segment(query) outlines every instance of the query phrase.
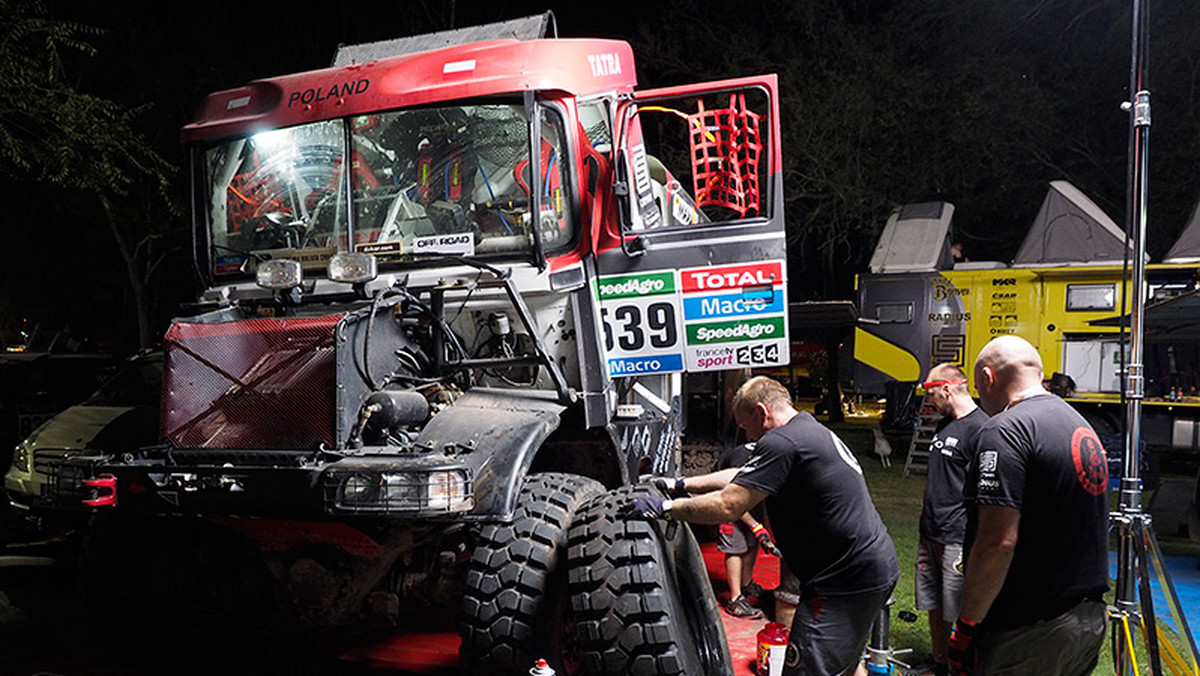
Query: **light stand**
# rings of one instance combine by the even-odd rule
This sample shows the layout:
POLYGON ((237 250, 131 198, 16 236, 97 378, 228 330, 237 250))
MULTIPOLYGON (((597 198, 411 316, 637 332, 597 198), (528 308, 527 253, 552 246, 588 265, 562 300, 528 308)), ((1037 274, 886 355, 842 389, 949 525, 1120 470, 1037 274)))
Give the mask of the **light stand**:
POLYGON ((1126 411, 1123 462, 1118 508, 1111 516, 1111 523, 1119 530, 1115 607, 1110 611, 1114 665, 1118 676, 1137 673, 1132 627, 1142 626, 1152 675, 1162 674, 1163 655, 1175 674, 1199 675, 1195 644, 1164 565, 1150 519, 1141 509, 1140 451, 1142 407, 1145 389, 1143 354, 1145 283, 1145 239, 1147 223, 1148 161, 1150 123, 1150 96, 1145 79, 1148 50, 1148 0, 1133 0, 1130 90, 1133 99, 1122 106, 1130 113, 1131 125, 1128 154, 1126 231, 1133 240, 1132 283, 1127 288, 1130 296, 1129 355, 1125 376, 1126 411), (1183 655, 1167 642, 1161 643, 1150 588, 1148 556, 1152 558, 1164 594, 1190 655, 1183 655))

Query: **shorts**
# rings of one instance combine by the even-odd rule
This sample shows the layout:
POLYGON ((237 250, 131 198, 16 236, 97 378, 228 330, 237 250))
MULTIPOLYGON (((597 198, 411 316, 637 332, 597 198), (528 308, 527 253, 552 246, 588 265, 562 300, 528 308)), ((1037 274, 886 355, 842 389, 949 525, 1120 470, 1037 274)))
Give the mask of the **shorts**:
POLYGON ((1002 631, 980 631, 977 637, 979 652, 980 666, 972 676, 1024 676, 1030 674, 1069 676, 1090 674, 1098 663, 1100 650, 1106 634, 1107 622, 1107 606, 1101 601, 1085 600, 1059 616, 1038 622, 1031 626, 1002 631))
POLYGON ((800 602, 793 620, 785 659, 784 676, 803 676, 853 674, 863 657, 873 624, 891 595, 894 585, 880 590, 858 594, 808 598, 800 602))
POLYGON ((775 599, 794 606, 799 604, 801 589, 801 585, 799 580, 790 570, 786 562, 780 561, 780 578, 779 585, 773 593, 775 599))
POLYGON ((919 541, 916 561, 915 594, 917 610, 930 611, 941 609, 943 619, 952 623, 957 619, 961 602, 963 578, 963 549, 961 544, 943 544, 922 537, 919 541))
POLYGON ((739 521, 734 523, 723 523, 719 525, 717 539, 717 550, 722 553, 738 555, 747 553, 752 546, 757 546, 747 525, 739 521))

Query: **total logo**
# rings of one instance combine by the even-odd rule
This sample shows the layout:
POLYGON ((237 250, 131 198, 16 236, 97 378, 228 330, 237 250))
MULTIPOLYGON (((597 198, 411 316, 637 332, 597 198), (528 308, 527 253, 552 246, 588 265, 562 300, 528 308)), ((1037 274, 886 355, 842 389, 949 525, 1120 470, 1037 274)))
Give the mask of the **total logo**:
POLYGON ((782 261, 771 261, 762 263, 708 268, 697 268, 680 271, 684 293, 722 290, 744 289, 748 287, 757 287, 769 289, 774 286, 784 284, 782 261))

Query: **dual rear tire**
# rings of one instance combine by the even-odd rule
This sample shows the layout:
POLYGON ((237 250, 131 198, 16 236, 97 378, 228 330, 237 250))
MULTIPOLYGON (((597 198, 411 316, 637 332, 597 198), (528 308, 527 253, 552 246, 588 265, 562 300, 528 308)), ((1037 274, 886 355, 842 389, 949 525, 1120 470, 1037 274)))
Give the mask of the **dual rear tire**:
POLYGON ((598 482, 571 474, 536 474, 526 478, 512 523, 486 525, 480 531, 471 561, 462 606, 460 657, 468 673, 527 674, 537 658, 547 659, 560 675, 616 673, 638 675, 704 674, 710 676, 733 673, 725 633, 700 550, 690 529, 685 524, 627 519, 617 514, 621 506, 636 497, 656 494, 647 486, 628 486, 608 493, 598 482))

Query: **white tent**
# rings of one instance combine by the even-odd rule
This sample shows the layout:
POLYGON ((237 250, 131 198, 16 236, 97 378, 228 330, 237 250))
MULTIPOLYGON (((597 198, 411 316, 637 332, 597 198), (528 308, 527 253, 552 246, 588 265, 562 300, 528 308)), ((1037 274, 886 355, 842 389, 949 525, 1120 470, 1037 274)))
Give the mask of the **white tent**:
POLYGON ((869 263, 870 273, 928 271, 953 268, 953 260, 950 249, 952 238, 951 227, 954 205, 946 202, 927 202, 903 205, 892 212, 885 226, 869 263))
POLYGON ((1198 202, 1190 219, 1175 243, 1164 257, 1164 263, 1195 263, 1200 262, 1200 202, 1198 202))
POLYGON ((1036 217, 1014 259, 1013 265, 1019 267, 1077 264, 1121 264, 1125 251, 1133 252, 1132 243, 1126 243, 1123 230, 1083 193, 1066 181, 1052 181, 1046 196, 1036 217))

